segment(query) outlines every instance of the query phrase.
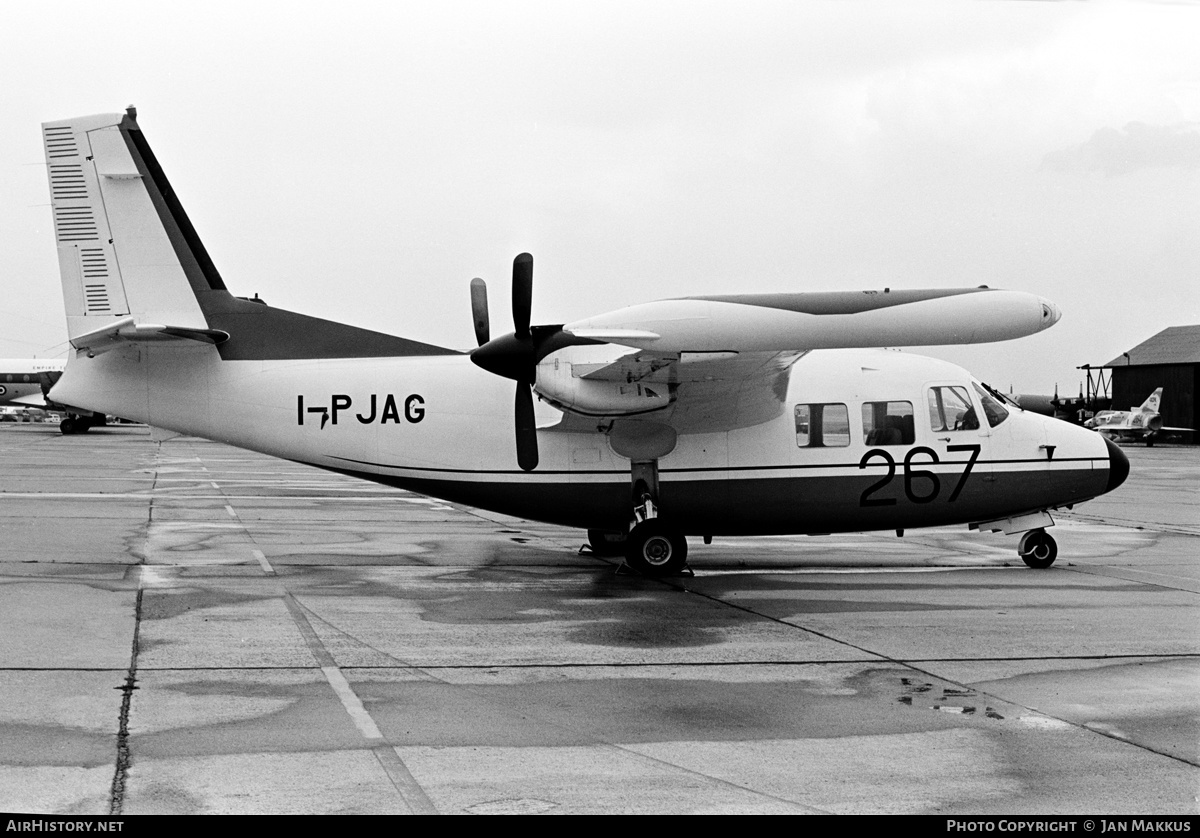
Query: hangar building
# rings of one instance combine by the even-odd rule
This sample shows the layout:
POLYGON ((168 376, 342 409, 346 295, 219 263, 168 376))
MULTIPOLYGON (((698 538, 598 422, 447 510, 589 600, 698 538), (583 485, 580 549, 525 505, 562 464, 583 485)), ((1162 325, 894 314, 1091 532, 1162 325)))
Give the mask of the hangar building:
MULTIPOLYGON (((1111 373, 1112 409, 1119 410, 1137 409, 1157 387, 1164 387, 1161 412, 1165 426, 1200 428, 1200 403, 1197 399, 1197 391, 1200 386, 1200 325, 1169 327, 1104 365, 1111 373)), ((1189 443, 1195 439, 1195 433, 1182 435, 1189 443)))

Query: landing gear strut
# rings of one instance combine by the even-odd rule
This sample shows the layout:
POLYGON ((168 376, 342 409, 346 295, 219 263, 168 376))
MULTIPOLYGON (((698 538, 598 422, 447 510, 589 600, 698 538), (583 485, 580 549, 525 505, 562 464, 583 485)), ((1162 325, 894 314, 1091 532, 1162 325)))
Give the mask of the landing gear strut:
POLYGON ((1038 569, 1049 568, 1054 562, 1057 556, 1057 545, 1055 539, 1043 529, 1035 529, 1025 533, 1019 541, 1018 552, 1025 564, 1031 568, 1038 569))
POLYGON ((658 577, 680 574, 686 567, 687 544, 682 532, 668 524, 659 517, 658 504, 658 473, 656 460, 633 461, 631 469, 633 491, 634 521, 625 542, 625 559, 630 568, 646 576, 658 577))

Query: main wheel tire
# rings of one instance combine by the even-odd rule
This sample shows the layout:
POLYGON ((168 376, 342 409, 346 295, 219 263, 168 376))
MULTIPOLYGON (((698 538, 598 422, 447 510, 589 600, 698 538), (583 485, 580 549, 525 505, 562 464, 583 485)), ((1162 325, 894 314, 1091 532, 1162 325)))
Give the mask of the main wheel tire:
POLYGON ((636 571, 646 576, 659 577, 679 574, 686 566, 687 544, 683 535, 663 524, 656 518, 639 523, 629 534, 626 541, 625 559, 628 565, 636 571))
POLYGON ((608 557, 624 555, 626 546, 627 536, 623 533, 593 529, 589 529, 587 533, 588 545, 594 555, 608 557))
POLYGON ((1019 543, 1018 552, 1025 564, 1031 568, 1038 569, 1049 568, 1054 562, 1057 556, 1057 545, 1055 539, 1043 529, 1028 531, 1023 535, 1019 543))

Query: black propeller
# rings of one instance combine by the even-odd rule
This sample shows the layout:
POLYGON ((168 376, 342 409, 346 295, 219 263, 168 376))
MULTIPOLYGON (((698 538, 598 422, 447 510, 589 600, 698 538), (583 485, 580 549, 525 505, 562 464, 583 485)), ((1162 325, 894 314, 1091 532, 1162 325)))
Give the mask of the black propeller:
POLYGON ((470 284, 471 305, 474 322, 474 328, 478 346, 482 346, 490 340, 489 312, 488 311, 486 283, 480 278, 473 278, 470 284))
POLYGON ((471 297, 476 336, 479 347, 471 353, 472 361, 482 368, 517 382, 514 398, 514 417, 517 459, 521 470, 532 471, 539 461, 532 389, 539 357, 538 348, 545 338, 561 331, 559 327, 537 327, 531 332, 530 325, 533 257, 526 252, 515 257, 513 268, 512 305, 515 332, 490 340, 486 287, 482 279, 473 279, 471 283, 471 297))

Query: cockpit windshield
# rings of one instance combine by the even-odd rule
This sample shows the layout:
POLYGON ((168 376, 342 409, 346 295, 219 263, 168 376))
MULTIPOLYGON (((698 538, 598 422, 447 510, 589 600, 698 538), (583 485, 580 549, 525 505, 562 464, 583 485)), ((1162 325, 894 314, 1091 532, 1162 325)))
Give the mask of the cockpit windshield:
POLYGON ((987 420, 990 427, 996 427, 1008 417, 1009 411, 993 396, 989 390, 982 386, 978 382, 972 381, 972 385, 982 405, 987 420))

